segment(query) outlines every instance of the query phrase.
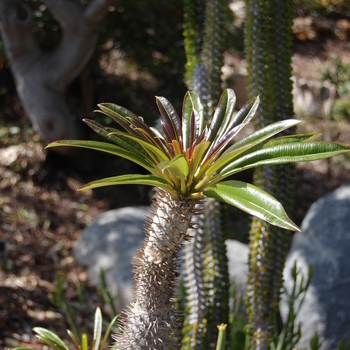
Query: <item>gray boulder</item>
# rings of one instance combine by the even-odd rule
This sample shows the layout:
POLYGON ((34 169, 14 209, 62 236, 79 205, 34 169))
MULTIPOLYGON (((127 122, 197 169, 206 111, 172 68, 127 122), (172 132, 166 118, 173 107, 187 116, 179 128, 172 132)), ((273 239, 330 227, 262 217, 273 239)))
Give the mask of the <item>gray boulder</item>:
MULTIPOLYGON (((292 280, 290 276, 290 270, 297 260, 297 265, 305 276, 307 276, 308 266, 313 266, 314 272, 312 282, 296 322, 302 322, 302 337, 297 348, 309 348, 310 340, 316 331, 323 342, 322 349, 324 350, 337 347, 340 340, 350 337, 350 223, 350 186, 343 186, 332 193, 316 201, 310 208, 302 224, 302 234, 295 234, 287 260, 285 271, 285 286, 289 292, 292 287, 292 280)), ((282 317, 286 317, 286 302, 284 299, 281 304, 282 317)))
MULTIPOLYGON (((116 302, 118 311, 120 311, 128 304, 132 301, 132 270, 133 272, 132 262, 137 250, 141 247, 144 236, 144 225, 146 217, 149 213, 149 207, 126 207, 120 209, 112 210, 102 214, 88 227, 84 230, 77 242, 74 249, 74 256, 79 264, 87 267, 87 271, 90 281, 98 286, 99 282, 99 273, 102 268, 105 272, 107 285, 112 293, 117 295, 116 302)), ((242 243, 232 240, 226 242, 229 261, 229 266, 230 278, 235 280, 238 295, 242 297, 246 290, 248 251, 248 247, 242 243)))
POLYGON ((105 270, 106 282, 110 290, 113 294, 117 294, 116 305, 118 312, 122 310, 132 299, 132 273, 133 269, 132 262, 138 248, 140 248, 144 238, 144 225, 146 216, 149 212, 149 207, 126 207, 120 209, 112 210, 102 214, 88 227, 84 230, 77 242, 74 249, 74 256, 79 264, 87 267, 88 276, 90 281, 96 285, 100 284, 99 275, 101 269, 105 270))

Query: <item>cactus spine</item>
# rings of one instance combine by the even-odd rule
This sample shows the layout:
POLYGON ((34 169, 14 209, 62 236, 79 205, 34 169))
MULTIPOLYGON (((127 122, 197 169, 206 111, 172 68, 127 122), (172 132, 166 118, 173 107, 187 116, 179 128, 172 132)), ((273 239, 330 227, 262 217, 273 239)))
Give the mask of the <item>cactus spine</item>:
MULTIPOLYGON (((245 31, 245 43, 248 68, 248 89, 250 96, 260 95, 261 100, 257 122, 257 127, 262 127, 269 123, 293 117, 291 70, 291 31, 293 11, 293 4, 291 0, 246 0, 247 17, 245 31)), ((283 278, 282 274, 291 236, 290 232, 276 228, 258 219, 254 219, 251 226, 249 252, 249 266, 247 304, 247 309, 252 338, 251 349, 267 349, 272 339, 274 318, 277 314, 283 278)), ((288 212, 291 208, 293 201, 294 169, 293 165, 273 167, 264 167, 256 170, 254 174, 254 183, 270 193, 280 200, 288 212)))

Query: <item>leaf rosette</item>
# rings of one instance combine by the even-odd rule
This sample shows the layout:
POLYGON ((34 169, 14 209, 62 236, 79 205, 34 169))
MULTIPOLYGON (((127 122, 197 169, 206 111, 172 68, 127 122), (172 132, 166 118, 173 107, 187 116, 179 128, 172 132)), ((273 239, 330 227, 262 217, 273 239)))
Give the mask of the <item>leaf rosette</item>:
POLYGON ((277 134, 300 123, 300 120, 292 119, 276 122, 252 133, 238 142, 232 143, 233 138, 253 119, 259 104, 259 97, 251 100, 245 104, 241 110, 235 113, 236 96, 233 90, 226 88, 221 97, 210 124, 205 125, 203 106, 198 96, 189 90, 184 97, 181 119, 170 102, 165 97, 156 97, 156 102, 161 115, 160 130, 148 126, 143 119, 123 107, 109 103, 100 103, 98 112, 105 114, 119 124, 121 129, 106 127, 93 120, 84 119, 85 123, 110 142, 67 140, 53 142, 47 147, 72 146, 92 149, 116 155, 132 161, 147 170, 149 174, 132 174, 116 176, 93 181, 83 186, 79 190, 90 189, 105 186, 127 184, 141 184, 159 187, 177 198, 197 199, 203 197, 211 197, 235 206, 274 225, 293 230, 299 231, 298 227, 289 219, 282 206, 275 198, 262 190, 248 183, 227 179, 232 175, 247 169, 265 165, 275 165, 293 162, 303 162, 326 158, 349 150, 348 146, 315 141, 321 134, 302 134, 273 138, 277 134))

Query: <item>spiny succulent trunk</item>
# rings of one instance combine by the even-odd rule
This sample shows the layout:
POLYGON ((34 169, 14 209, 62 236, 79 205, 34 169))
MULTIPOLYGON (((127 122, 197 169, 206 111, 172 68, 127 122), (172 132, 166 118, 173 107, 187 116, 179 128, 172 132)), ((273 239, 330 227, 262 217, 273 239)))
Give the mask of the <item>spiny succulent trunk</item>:
POLYGON ((135 263, 135 273, 134 277, 135 283, 135 301, 125 313, 125 318, 122 323, 122 333, 116 337, 116 348, 121 350, 132 349, 179 349, 181 345, 177 322, 177 318, 172 301, 174 294, 175 282, 179 269, 179 254, 183 241, 188 237, 186 233, 191 226, 191 219, 196 210, 195 207, 196 201, 184 199, 176 199, 159 189, 156 198, 153 204, 143 248, 139 250, 135 263))

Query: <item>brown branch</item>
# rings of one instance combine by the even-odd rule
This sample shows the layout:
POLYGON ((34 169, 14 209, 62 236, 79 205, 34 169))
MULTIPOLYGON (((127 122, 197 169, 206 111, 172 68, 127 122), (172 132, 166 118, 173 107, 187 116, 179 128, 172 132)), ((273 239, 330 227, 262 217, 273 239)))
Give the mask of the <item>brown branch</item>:
POLYGON ((117 1, 118 0, 93 0, 86 6, 85 17, 87 21, 96 23, 100 23, 107 14, 109 10, 110 7, 114 5, 117 1))

